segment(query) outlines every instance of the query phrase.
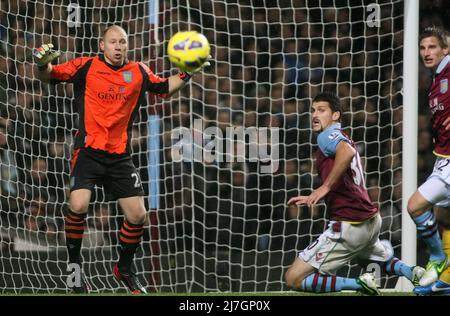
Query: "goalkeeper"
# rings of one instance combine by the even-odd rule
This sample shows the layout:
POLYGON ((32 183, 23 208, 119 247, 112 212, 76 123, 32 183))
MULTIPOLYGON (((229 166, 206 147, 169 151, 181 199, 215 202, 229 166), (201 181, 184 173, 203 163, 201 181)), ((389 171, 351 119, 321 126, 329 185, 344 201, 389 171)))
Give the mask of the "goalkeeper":
MULTIPOLYGON (((102 53, 95 57, 80 57, 58 65, 50 64, 61 54, 53 49, 53 44, 46 44, 34 50, 34 56, 37 67, 37 77, 44 82, 56 83, 65 82, 74 83, 75 101, 79 117, 78 131, 75 136, 71 164, 70 185, 70 208, 65 217, 65 231, 69 262, 82 265, 80 253, 86 216, 94 185, 103 186, 109 199, 118 200, 125 217, 119 234, 120 252, 119 259, 112 269, 113 275, 119 280, 134 294, 145 293, 145 289, 136 278, 132 268, 134 255, 141 242, 146 212, 143 196, 144 192, 136 169, 132 162, 130 151, 131 126, 140 106, 146 106, 145 91, 164 97, 168 97, 180 90, 190 78, 192 73, 181 72, 167 78, 162 78, 154 74, 147 66, 140 62, 127 60, 128 36, 124 29, 115 25, 109 27, 104 31, 99 43, 102 53)), ((76 293, 88 293, 91 288, 82 272, 81 284, 70 289, 76 293)), ((196 72, 210 64, 206 61, 196 72)))
POLYGON ((347 290, 355 290, 370 295, 379 294, 374 275, 370 273, 366 273, 356 279, 335 276, 336 271, 354 259, 363 262, 371 261, 378 262, 388 273, 406 277, 416 285, 424 272, 423 268, 410 266, 394 257, 391 244, 387 241, 380 241, 378 237, 380 232, 381 224, 381 217, 378 210, 370 200, 365 185, 360 159, 353 142, 342 132, 340 123, 341 113, 340 99, 334 94, 329 92, 323 92, 315 97, 312 104, 312 127, 314 132, 319 132, 317 140, 319 148, 316 152, 316 161, 318 173, 323 184, 308 196, 300 196, 289 199, 288 204, 314 206, 320 199, 324 198, 331 218, 329 228, 316 240, 304 250, 299 253, 285 275, 287 286, 295 290, 320 293, 347 290))

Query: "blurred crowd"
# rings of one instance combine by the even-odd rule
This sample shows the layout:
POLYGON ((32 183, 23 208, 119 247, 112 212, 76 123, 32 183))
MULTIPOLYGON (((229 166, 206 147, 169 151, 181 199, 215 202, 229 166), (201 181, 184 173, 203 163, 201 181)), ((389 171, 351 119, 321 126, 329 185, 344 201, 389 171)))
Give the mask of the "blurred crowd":
MULTIPOLYGON (((103 28, 111 24, 121 24, 129 33, 130 59, 144 61, 157 75, 166 76, 174 72, 165 55, 167 40, 178 30, 193 29, 203 33, 211 43, 213 63, 203 74, 196 75, 189 86, 171 100, 149 98, 149 108, 142 108, 133 127, 132 155, 148 193, 147 117, 150 112, 161 115, 161 190, 159 218, 161 239, 175 241, 165 245, 167 252, 194 245, 199 249, 290 250, 303 248, 321 233, 326 223, 324 205, 313 208, 286 208, 286 200, 295 195, 306 194, 318 185, 311 157, 315 147, 315 138, 310 129, 310 99, 323 90, 331 90, 340 94, 344 111, 342 126, 355 142, 364 162, 366 182, 371 198, 380 207, 383 218, 383 236, 399 246, 401 222, 402 136, 403 1, 380 1, 381 18, 379 27, 368 27, 365 20, 368 1, 320 1, 322 7, 306 7, 307 1, 279 0, 272 3, 265 1, 188 1, 160 0, 158 43, 154 39, 154 28, 149 25, 147 1, 79 1, 82 23, 76 27, 68 28, 66 5, 64 1, 17 1, 1 1, 0 25, 0 227, 19 227, 44 233, 62 230, 62 215, 67 206, 72 137, 77 128, 76 111, 72 103, 73 90, 71 85, 48 86, 34 79, 31 52, 34 47, 50 42, 62 52, 60 63, 75 57, 98 54, 98 39, 103 28), (216 126, 225 134, 226 127, 276 127, 280 129, 279 168, 272 174, 259 173, 259 162, 176 162, 171 150, 174 143, 171 132, 178 127, 192 128, 193 119, 201 119, 205 127, 216 126)), ((426 96, 429 81, 425 70, 421 67, 419 133, 419 184, 431 170, 433 160, 426 96)), ((100 232, 98 243, 112 240, 118 222, 116 205, 104 200, 101 190, 97 190, 97 202, 92 205, 90 230, 100 232)), ((422 1, 420 29, 433 24, 449 28, 442 12, 448 10, 442 1, 428 1, 427 7, 422 1)))

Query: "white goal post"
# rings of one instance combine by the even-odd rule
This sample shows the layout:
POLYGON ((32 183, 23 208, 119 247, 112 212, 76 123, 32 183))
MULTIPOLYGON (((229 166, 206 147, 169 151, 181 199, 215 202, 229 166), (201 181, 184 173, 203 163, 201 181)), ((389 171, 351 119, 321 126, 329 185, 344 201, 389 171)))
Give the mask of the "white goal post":
MULTIPOLYGON (((403 155, 402 160, 403 171, 402 184, 402 193, 403 197, 402 208, 402 246, 401 259, 410 264, 415 265, 417 260, 417 240, 416 227, 409 215, 407 209, 407 203, 408 199, 417 189, 417 155, 418 139, 417 135, 418 125, 418 63, 419 11, 419 0, 413 0, 411 1, 405 1, 404 20, 404 48, 403 63, 409 67, 404 67, 403 78, 403 94, 404 104, 408 105, 403 108, 403 144, 402 151, 409 155, 403 155)), ((397 287, 403 291, 411 290, 412 286, 407 280, 401 279, 397 287)))
MULTIPOLYGON (((340 95, 343 107, 343 128, 355 142, 362 158, 366 183, 371 197, 380 208, 383 219, 382 237, 392 241, 396 255, 413 265, 416 259, 415 230, 407 216, 405 201, 416 188, 416 129, 417 100, 417 1, 385 0, 285 0, 273 1, 251 0, 137 0, 23 1, 1 1, 0 25, 0 293, 64 293, 67 261, 63 222, 67 204, 72 139, 78 127, 71 84, 47 85, 34 79, 31 52, 34 47, 50 42, 62 53, 58 63, 77 57, 98 55, 98 39, 105 26, 120 24, 129 33, 129 59, 142 61, 161 77, 177 72, 169 63, 166 52, 168 39, 179 30, 197 30, 207 37, 211 45, 212 65, 201 74, 197 74, 181 92, 170 100, 148 97, 148 107, 142 107, 132 129, 132 156, 143 181, 149 213, 143 241, 135 260, 137 275, 150 291, 177 292, 200 292, 219 291, 244 292, 285 291, 283 275, 297 253, 318 237, 327 224, 325 206, 321 204, 312 210, 285 206, 290 197, 310 192, 317 184, 312 155, 316 147, 310 124, 310 101, 321 90, 332 90, 340 95), (247 133, 243 139, 224 139, 227 128, 247 133), (220 150, 219 144, 231 141, 234 152, 220 150), (181 131, 188 131, 189 139, 178 139, 181 131), (267 132, 266 138, 252 132, 267 132), (259 155, 252 158, 251 147, 259 155)), ((82 254, 86 274, 97 292, 126 291, 112 276, 111 269, 118 256, 117 230, 124 218, 115 202, 106 201, 101 187, 97 189, 89 211, 82 254)), ((379 284, 385 289, 408 289, 407 283, 397 285, 398 278, 382 276, 379 284)), ((344 276, 357 276, 364 270, 355 263, 338 272, 344 276)))

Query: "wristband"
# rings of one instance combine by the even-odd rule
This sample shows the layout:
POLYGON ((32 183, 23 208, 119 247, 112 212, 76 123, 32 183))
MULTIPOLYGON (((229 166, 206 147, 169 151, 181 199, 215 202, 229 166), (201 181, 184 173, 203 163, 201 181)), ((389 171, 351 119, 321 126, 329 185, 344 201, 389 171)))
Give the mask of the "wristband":
POLYGON ((189 75, 189 74, 185 72, 181 72, 180 74, 179 72, 179 78, 185 82, 187 82, 191 79, 191 75, 189 75))

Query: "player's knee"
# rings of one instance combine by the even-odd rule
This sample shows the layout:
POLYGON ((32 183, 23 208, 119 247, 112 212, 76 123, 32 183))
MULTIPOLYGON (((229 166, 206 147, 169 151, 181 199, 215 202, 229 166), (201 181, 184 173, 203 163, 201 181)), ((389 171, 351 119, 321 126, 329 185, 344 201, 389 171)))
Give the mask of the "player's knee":
POLYGON ((70 203, 70 207, 71 211, 77 214, 83 214, 87 213, 89 204, 84 203, 83 201, 71 200, 70 203))
POLYGON ((301 275, 297 274, 290 270, 287 270, 284 276, 286 286, 291 289, 295 290, 299 290, 300 288, 301 282, 303 281, 304 277, 301 275))
POLYGON ((140 211, 135 213, 127 215, 127 221, 131 223, 131 224, 138 225, 144 224, 146 216, 146 215, 145 211, 140 211))
POLYGON ((291 275, 293 274, 289 271, 291 270, 289 270, 285 272, 284 277, 285 283, 288 288, 293 288, 293 281, 291 275))
POLYGON ((411 217, 414 218, 420 215, 424 212, 419 209, 418 209, 413 197, 411 197, 408 201, 407 206, 407 210, 411 217))
POLYGON ((413 211, 414 204, 411 197, 410 199, 409 197, 407 204, 407 210, 410 215, 412 215, 413 211))

